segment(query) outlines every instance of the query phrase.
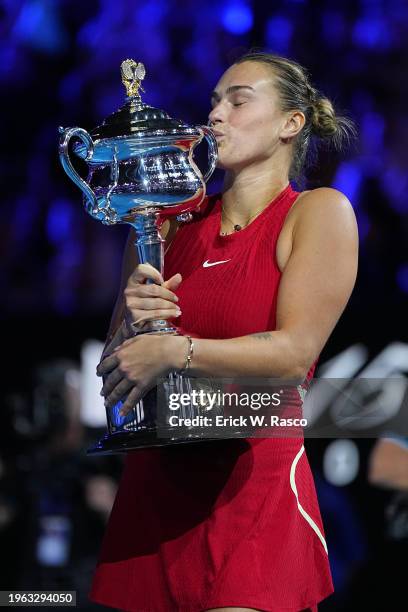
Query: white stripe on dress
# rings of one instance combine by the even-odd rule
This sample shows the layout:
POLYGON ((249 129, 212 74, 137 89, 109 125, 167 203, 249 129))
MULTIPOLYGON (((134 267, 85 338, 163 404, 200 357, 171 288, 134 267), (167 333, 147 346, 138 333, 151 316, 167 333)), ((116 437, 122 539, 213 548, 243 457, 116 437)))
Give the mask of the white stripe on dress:
POLYGON ((305 449, 303 444, 295 457, 292 463, 290 473, 290 485, 293 492, 296 498, 297 506, 299 510, 302 515, 312 528, 315 532, 319 538, 327 554, 328 554, 328 550, 325 538, 317 525, 308 513, 304 509, 300 503, 297 490, 295 479, 295 473, 298 462, 305 449))

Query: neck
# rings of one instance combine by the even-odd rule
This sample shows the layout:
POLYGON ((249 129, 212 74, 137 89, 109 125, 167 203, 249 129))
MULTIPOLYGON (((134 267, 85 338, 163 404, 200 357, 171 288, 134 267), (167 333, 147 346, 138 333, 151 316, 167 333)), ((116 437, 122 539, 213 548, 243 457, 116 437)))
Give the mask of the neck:
POLYGON ((235 223, 244 224, 251 215, 256 211, 260 210, 278 195, 287 185, 289 181, 287 173, 279 169, 275 171, 270 168, 259 168, 259 166, 255 169, 247 168, 237 172, 231 171, 227 171, 224 179, 223 192, 223 208, 226 214, 231 217, 235 223))

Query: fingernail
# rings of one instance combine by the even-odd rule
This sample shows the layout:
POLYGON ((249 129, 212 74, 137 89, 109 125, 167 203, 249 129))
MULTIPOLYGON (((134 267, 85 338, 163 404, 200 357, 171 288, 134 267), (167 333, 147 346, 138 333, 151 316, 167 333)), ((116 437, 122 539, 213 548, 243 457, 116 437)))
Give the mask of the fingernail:
POLYGON ((176 316, 180 316, 182 313, 180 309, 177 309, 176 314, 176 316))
POLYGON ((179 300, 178 296, 176 294, 173 299, 174 299, 175 302, 178 302, 179 300))

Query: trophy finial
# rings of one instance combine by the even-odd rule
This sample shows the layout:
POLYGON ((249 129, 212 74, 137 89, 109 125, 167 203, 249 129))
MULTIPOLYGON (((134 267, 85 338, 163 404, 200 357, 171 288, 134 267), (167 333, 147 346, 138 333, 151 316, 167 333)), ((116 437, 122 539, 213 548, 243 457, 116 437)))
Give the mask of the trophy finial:
POLYGON ((131 59, 127 59, 122 62, 121 67, 121 71, 122 83, 125 85, 128 98, 129 97, 140 97, 139 89, 144 92, 144 90, 141 85, 141 82, 144 78, 146 73, 145 66, 140 62, 136 62, 131 59))

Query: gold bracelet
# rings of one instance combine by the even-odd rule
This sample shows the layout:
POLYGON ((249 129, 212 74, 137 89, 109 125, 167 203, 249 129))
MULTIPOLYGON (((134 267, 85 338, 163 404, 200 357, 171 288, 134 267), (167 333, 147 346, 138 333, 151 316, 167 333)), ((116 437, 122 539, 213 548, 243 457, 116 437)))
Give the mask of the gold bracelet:
POLYGON ((186 356, 186 360, 183 368, 179 371, 179 374, 184 375, 187 370, 190 369, 192 357, 193 357, 194 345, 191 336, 184 336, 188 339, 189 345, 188 352, 186 356))

